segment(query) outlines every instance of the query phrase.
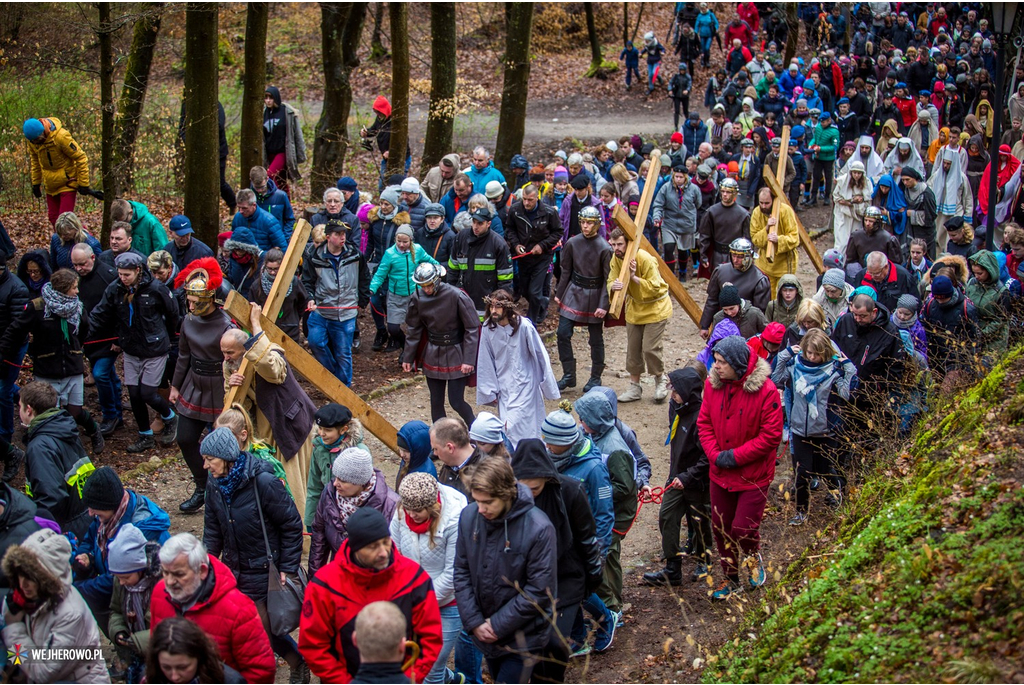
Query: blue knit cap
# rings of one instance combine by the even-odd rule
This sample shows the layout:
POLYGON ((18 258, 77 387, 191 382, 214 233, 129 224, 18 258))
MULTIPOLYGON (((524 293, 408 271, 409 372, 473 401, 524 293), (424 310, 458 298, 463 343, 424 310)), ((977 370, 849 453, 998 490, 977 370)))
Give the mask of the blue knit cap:
POLYGON ((579 439, 579 429, 572 414, 562 409, 558 409, 548 414, 543 423, 541 429, 542 440, 549 445, 561 446, 574 444, 579 439))
POLYGON ((41 121, 35 118, 25 120, 23 127, 23 133, 27 140, 34 141, 44 134, 44 127, 41 121))

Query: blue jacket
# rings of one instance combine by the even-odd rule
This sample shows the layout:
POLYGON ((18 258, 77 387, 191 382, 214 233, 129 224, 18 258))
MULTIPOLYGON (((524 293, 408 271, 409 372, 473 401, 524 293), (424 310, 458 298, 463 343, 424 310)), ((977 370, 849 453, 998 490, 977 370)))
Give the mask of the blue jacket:
POLYGON ((265 251, 273 247, 277 247, 283 250, 287 249, 289 239, 285 234, 280 221, 267 211, 258 206, 251 217, 247 218, 239 211, 235 215, 232 221, 232 230, 241 227, 245 227, 251 230, 260 249, 265 251))
MULTIPOLYGON (((71 252, 77 241, 73 240, 68 243, 63 243, 57 234, 54 232, 51 236, 49 256, 49 261, 52 272, 62 268, 72 269, 71 252)), ((103 250, 100 241, 90 234, 86 232, 86 243, 92 247, 97 258, 103 250)))
POLYGON ((453 187, 441 198, 440 204, 444 207, 446 214, 446 221, 450 226, 454 224, 455 215, 468 210, 468 202, 462 202, 456 212, 456 203, 457 197, 453 187))
POLYGON ((627 67, 639 65, 639 52, 634 46, 628 46, 623 49, 619 57, 620 60, 624 59, 627 67))
POLYGON ((683 136, 683 142, 687 150, 695 154, 701 143, 705 142, 707 135, 707 126, 703 121, 699 121, 696 127, 691 126, 689 119, 681 127, 681 132, 683 136))
POLYGON ((402 460, 393 490, 397 492, 400 481, 407 475, 411 473, 422 472, 427 473, 437 479, 437 470, 431 458, 432 449, 430 444, 429 433, 430 427, 422 421, 415 420, 405 423, 398 431, 398 435, 405 443, 410 454, 408 462, 402 460))
POLYGON ((702 38, 710 38, 719 32, 719 23, 715 14, 710 10, 707 12, 698 14, 694 24, 694 29, 698 36, 702 38))
POLYGON ((794 88, 798 86, 802 87, 806 79, 799 71, 793 77, 787 69, 779 78, 778 82, 783 95, 788 99, 792 99, 794 88))
POLYGON ((256 192, 257 205, 274 216, 282 226, 286 238, 290 240, 294 225, 295 219, 288 194, 278 188, 272 179, 267 180, 267 192, 262 195, 256 192))
POLYGON ((506 182, 503 174, 493 166, 493 162, 490 162, 488 166, 482 171, 477 170, 475 166, 471 165, 467 174, 473 183, 474 193, 484 194, 487 183, 493 180, 499 181, 504 187, 506 182))
POLYGON ((601 540, 602 554, 606 554, 611 543, 614 524, 613 493, 609 474, 600 452, 592 440, 581 432, 581 436, 569 451, 572 455, 567 466, 557 462, 560 473, 582 482, 596 522, 596 535, 601 540))
MULTIPOLYGON (((105 607, 109 604, 113 586, 113 576, 107 568, 106 550, 101 553, 98 545, 99 517, 94 517, 85 536, 81 541, 75 551, 75 555, 86 554, 90 557, 90 567, 85 578, 75 581, 74 585, 90 605, 96 602, 105 607)), ((163 544, 169 537, 170 520, 167 513, 148 498, 126 489, 129 499, 127 506, 119 524, 118 529, 126 523, 131 523, 143 533, 147 540, 163 544)))

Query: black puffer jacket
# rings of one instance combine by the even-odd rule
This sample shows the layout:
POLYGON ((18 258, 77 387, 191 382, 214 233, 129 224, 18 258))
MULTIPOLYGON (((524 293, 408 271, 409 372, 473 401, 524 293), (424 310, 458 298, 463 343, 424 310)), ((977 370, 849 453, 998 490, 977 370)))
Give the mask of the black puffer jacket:
MULTIPOLYGON (((9 547, 21 544, 32 533, 42 528, 34 519, 36 515, 37 507, 29 498, 6 483, 0 483, 0 498, 5 502, 4 509, 0 516, 0 559, 4 556, 9 547)), ((5 595, 10 588, 9 580, 0 568, 0 595, 5 595)))
POLYGON ((700 411, 704 381, 695 369, 686 367, 669 373, 669 380, 673 390, 682 397, 683 403, 677 404, 673 398, 669 405, 670 449, 670 467, 666 485, 670 484, 674 478, 678 478, 682 483, 686 491, 709 492, 709 462, 698 437, 696 422, 700 411))
POLYGON ((537 653, 548 641, 550 626, 544 615, 551 608, 550 596, 558 597, 556 533, 547 516, 535 506, 529 488, 517 483, 517 495, 506 515, 493 520, 484 519, 477 506, 467 506, 460 516, 454 575, 457 602, 464 629, 470 633, 488 619, 498 639, 492 643, 481 642, 474 636, 474 644, 488 658, 507 654, 509 648, 537 653))
POLYGON ((555 529, 557 549, 558 606, 571 606, 581 601, 599 586, 602 579, 601 543, 597 537, 595 521, 582 483, 574 478, 559 474, 542 441, 535 439, 525 439, 518 444, 511 461, 517 479, 547 478, 543 491, 534 500, 535 506, 547 515, 555 529))
MULTIPOLYGON (((107 287, 118 278, 116 269, 108 264, 95 261, 92 271, 79 279, 79 299, 83 302, 85 317, 99 304, 107 287)), ((110 349, 117 340, 109 340, 101 343, 89 344, 88 340, 96 340, 115 337, 115 332, 108 332, 103 335, 97 335, 97 331, 90 331, 90 335, 83 339, 85 356, 92 360, 117 354, 110 349)))
POLYGON ((848 312, 837 320, 831 336, 834 343, 856 366, 861 383, 865 385, 902 380, 905 368, 906 354, 899 331, 891 321, 889 310, 880 303, 876 303, 876 318, 869 324, 863 327, 857 323, 852 312, 848 312))
POLYGON ((0 339, 0 358, 20 363, 15 357, 28 336, 32 335, 28 350, 33 363, 33 372, 36 376, 49 379, 60 379, 84 374, 83 347, 82 342, 89 336, 89 323, 86 314, 82 312, 78 327, 66 320, 46 314, 43 298, 36 298, 29 302, 20 316, 2 332, 0 339))
POLYGON ((163 283, 155 280, 147 269, 142 269, 139 283, 131 290, 118 279, 108 285, 99 304, 90 314, 89 327, 99 335, 108 332, 112 336, 116 333, 119 338, 118 344, 125 353, 141 358, 152 358, 166 355, 170 347, 170 342, 179 327, 179 309, 171 294, 163 283))
POLYGON ((20 315, 29 300, 29 291, 19 277, 5 269, 0 277, 0 331, 6 330, 16 317, 20 315))
POLYGON ((235 574, 239 590, 255 601, 266 600, 269 563, 256 500, 254 484, 258 484, 260 501, 274 562, 280 572, 291 574, 298 573, 302 555, 302 521, 293 501, 281 481, 274 476, 272 467, 266 462, 249 454, 244 469, 242 481, 235 489, 229 505, 225 500, 215 478, 208 478, 204 519, 204 542, 212 556, 217 556, 235 574))
POLYGON ((26 433, 26 454, 25 465, 28 493, 37 506, 48 511, 64 532, 73 532, 81 539, 85 537, 91 522, 91 518, 81 498, 78 487, 81 483, 81 476, 91 473, 91 461, 84 451, 75 421, 67 411, 62 409, 53 409, 39 415, 32 423, 26 433))
POLYGON ((977 308, 965 295, 955 288, 952 296, 947 302, 941 303, 930 295, 922 308, 920 320, 924 327, 927 341, 929 367, 944 374, 954 370, 969 368, 975 357, 975 347, 979 337, 977 308))

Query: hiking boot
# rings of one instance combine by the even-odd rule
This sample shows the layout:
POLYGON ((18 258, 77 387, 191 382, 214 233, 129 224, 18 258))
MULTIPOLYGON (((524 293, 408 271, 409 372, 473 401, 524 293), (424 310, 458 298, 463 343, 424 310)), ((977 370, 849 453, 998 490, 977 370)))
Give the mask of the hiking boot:
POLYGON ((290 668, 289 679, 289 684, 301 684, 305 685, 310 683, 311 677, 310 669, 307 663, 304 660, 298 667, 290 668))
POLYGON ((613 642, 616 629, 616 618, 610 610, 606 610, 606 614, 598 626, 593 651, 597 653, 603 653, 609 650, 613 642))
POLYGON ((140 435, 137 440, 126 448, 126 452, 131 453, 139 453, 156 448, 156 443, 152 435, 140 435))
POLYGON ((90 437, 92 452, 95 456, 101 454, 105 448, 105 440, 101 430, 97 426, 90 437))
POLYGON ((656 377, 656 385, 654 395, 654 402, 659 404, 665 401, 669 394, 668 387, 667 377, 664 373, 656 377))
POLYGON ((3 470, 2 481, 7 484, 17 476, 25 459, 25 452, 11 444, 7 455, 3 461, 3 470))
POLYGON ((751 588, 757 588, 762 586, 766 582, 767 578, 761 554, 757 553, 748 557, 743 563, 748 569, 750 575, 749 580, 749 584, 751 588))
POLYGON ((703 578, 707 577, 709 573, 709 569, 706 563, 698 563, 695 567, 692 573, 690 578, 691 582, 695 582, 703 578))
POLYGON ((561 365, 563 369, 563 377, 557 381, 557 386, 560 391, 569 388, 573 388, 577 386, 576 371, 576 365, 575 361, 563 361, 561 365))
POLYGON ((389 337, 388 343, 384 349, 385 352, 391 352, 400 351, 404 349, 404 344, 395 337, 389 337))
POLYGON ((189 514, 198 512, 205 504, 205 490, 198 489, 197 487, 190 497, 179 505, 179 509, 182 513, 189 514))
POLYGON ((802 526, 806 521, 808 515, 804 512, 798 512, 788 521, 788 526, 802 526))
POLYGON ((812 477, 808 486, 811 491, 817 491, 820 486, 820 479, 817 477, 812 477))
POLYGON ((584 386, 583 391, 584 393, 588 392, 594 388, 601 385, 601 377, 592 375, 584 386))
POLYGON ((681 567, 681 560, 678 556, 674 558, 667 560, 664 568, 658 571, 645 573, 643 576, 643 582, 648 585, 657 586, 677 586, 681 585, 683 581, 681 567))
POLYGON ((841 490, 829 490, 825 498, 825 505, 832 509, 837 509, 842 506, 843 500, 843 494, 841 490))
POLYGON ((629 388, 623 393, 617 396, 617 400, 620 404, 638 401, 642 398, 642 389, 639 383, 635 383, 631 382, 629 388))
POLYGON ((105 437, 109 437, 120 428, 124 426, 123 418, 119 418, 106 420, 102 421, 99 426, 99 431, 105 437))
POLYGON ((388 335, 386 331, 382 330, 378 330, 371 347, 372 351, 378 352, 383 350, 388 340, 388 335))
POLYGON ((728 599, 733 596, 741 593, 742 591, 738 584, 730 579, 725 579, 719 587, 711 595, 711 600, 722 601, 728 599))
POLYGON ((179 417, 176 413, 173 417, 164 421, 164 427, 161 431, 157 440, 160 445, 166 447, 173 445, 176 440, 176 434, 179 417))
POLYGON ((359 330, 357 328, 354 332, 351 346, 353 353, 358 353, 360 349, 361 343, 359 330))

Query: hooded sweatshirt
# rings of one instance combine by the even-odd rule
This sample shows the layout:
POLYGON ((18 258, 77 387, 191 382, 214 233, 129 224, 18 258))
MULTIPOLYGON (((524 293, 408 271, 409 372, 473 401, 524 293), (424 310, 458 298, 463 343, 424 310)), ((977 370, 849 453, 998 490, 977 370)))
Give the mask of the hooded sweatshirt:
POLYGON ((699 493, 707 493, 709 489, 709 466, 707 457, 699 441, 696 424, 700 409, 704 384, 704 380, 695 369, 688 367, 669 372, 669 380, 674 391, 683 399, 679 404, 673 398, 669 404, 669 431, 667 441, 670 447, 670 462, 666 485, 678 478, 686 491, 695 491, 699 493))
POLYGON ((286 139, 286 127, 285 112, 278 87, 268 86, 265 92, 270 94, 276 106, 272 109, 264 107, 263 115, 264 145, 268 159, 285 151, 286 139))
POLYGON ((613 506, 615 514, 615 530, 624 535, 631 525, 637 510, 637 489, 635 481, 636 465, 631 452, 615 426, 615 414, 607 398, 602 390, 595 387, 578 400, 574 406, 582 421, 591 430, 591 437, 600 452, 608 470, 613 492, 613 506))
POLYGON ((966 294, 977 310, 979 334, 978 345, 981 353, 998 354, 1006 351, 1008 344, 1009 325, 1004 303, 1007 293, 1006 287, 1001 280, 999 264, 994 254, 987 250, 982 250, 969 257, 969 263, 982 267, 988 274, 989 280, 984 283, 972 276, 966 284, 966 294))
POLYGON ((792 274, 785 274, 780 279, 777 286, 776 297, 769 303, 765 312, 765 317, 769 323, 778 322, 788 327, 795 320, 797 310, 804 297, 803 287, 798 278, 792 274), (797 294, 791 304, 787 304, 782 297, 782 288, 787 285, 795 286, 797 294))

